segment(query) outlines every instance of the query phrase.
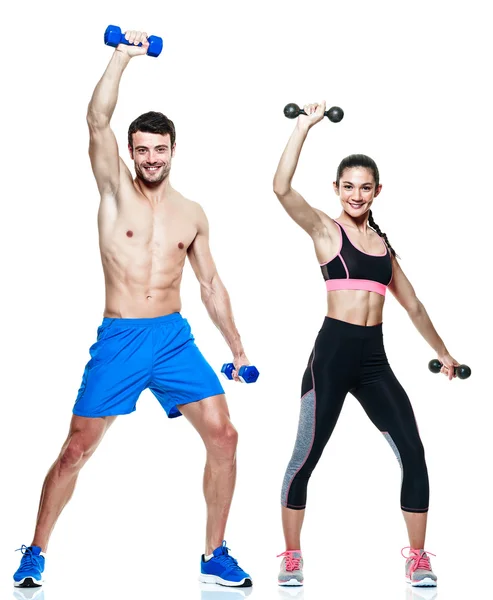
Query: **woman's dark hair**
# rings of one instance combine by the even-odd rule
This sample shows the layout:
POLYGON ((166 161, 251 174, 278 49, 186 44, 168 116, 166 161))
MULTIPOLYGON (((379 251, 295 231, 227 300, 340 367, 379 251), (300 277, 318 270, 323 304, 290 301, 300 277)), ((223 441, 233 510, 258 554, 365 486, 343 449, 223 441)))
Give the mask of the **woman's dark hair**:
MULTIPOLYGON (((338 187, 343 173, 347 168, 360 167, 369 169, 373 174, 376 188, 379 184, 379 170, 374 160, 368 156, 363 154, 354 154, 349 156, 348 156, 341 161, 337 170, 336 183, 338 187)), ((371 228, 384 240, 392 255, 395 257, 397 256, 395 251, 391 245, 386 234, 380 230, 380 228, 376 223, 373 218, 372 210, 370 208, 368 223, 371 228)))
POLYGON ((154 133, 163 135, 168 134, 170 135, 171 148, 174 145, 176 137, 175 127, 172 121, 163 114, 159 112, 150 111, 141 115, 130 124, 128 132, 128 143, 133 149, 133 140, 132 136, 134 132, 141 131, 147 133, 154 133))

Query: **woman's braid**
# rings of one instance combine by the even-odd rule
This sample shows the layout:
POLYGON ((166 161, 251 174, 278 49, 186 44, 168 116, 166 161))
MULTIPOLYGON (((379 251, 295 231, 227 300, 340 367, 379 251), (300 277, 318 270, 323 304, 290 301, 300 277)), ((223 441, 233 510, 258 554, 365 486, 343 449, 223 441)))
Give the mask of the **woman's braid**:
POLYGON ((372 212, 370 209, 369 214, 369 219, 368 221, 371 228, 375 230, 378 235, 382 238, 383 238, 392 255, 392 256, 396 257, 397 256, 395 251, 392 247, 390 243, 386 234, 381 231, 379 226, 376 223, 373 218, 372 212))

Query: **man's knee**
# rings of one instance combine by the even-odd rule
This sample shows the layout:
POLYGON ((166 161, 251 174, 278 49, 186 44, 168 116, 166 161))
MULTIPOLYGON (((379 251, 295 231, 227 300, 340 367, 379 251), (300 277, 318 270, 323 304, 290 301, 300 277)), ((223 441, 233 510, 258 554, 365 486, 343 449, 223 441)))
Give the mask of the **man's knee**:
POLYGON ((60 454, 59 463, 61 470, 79 470, 87 460, 93 453, 98 445, 98 441, 88 440, 81 432, 77 432, 70 435, 60 454))
POLYGON ((228 420, 212 425, 209 430, 209 448, 213 448, 217 452, 224 454, 235 453, 238 441, 238 432, 229 420, 228 420))

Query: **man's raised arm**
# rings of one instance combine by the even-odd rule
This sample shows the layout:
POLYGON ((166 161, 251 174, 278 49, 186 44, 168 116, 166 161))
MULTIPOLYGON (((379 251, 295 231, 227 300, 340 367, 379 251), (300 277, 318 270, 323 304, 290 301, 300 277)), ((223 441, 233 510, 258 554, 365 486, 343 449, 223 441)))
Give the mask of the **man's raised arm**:
POLYGON ((128 63, 133 56, 145 54, 149 45, 146 33, 131 31, 125 33, 126 39, 135 44, 143 43, 140 47, 133 45, 128 46, 123 44, 118 45, 103 75, 95 89, 88 107, 87 118, 90 135, 89 153, 92 167, 101 196, 115 195, 119 186, 120 168, 124 168, 124 163, 120 163, 118 148, 115 136, 110 127, 110 121, 116 105, 121 77, 128 63))

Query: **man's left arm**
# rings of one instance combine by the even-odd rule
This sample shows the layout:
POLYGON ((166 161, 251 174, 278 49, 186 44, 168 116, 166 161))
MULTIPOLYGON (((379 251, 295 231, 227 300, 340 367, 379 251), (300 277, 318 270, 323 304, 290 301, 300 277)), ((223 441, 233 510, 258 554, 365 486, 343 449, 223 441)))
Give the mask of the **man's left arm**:
MULTIPOLYGON (((200 284, 201 297, 211 319, 221 332, 232 352, 236 371, 243 365, 250 364, 245 354, 239 333, 235 324, 229 295, 218 274, 211 252, 209 244, 209 227, 207 218, 202 208, 197 205, 199 216, 196 236, 188 249, 188 256, 194 272, 200 284)), ((238 380, 236 372, 233 377, 238 380)))

